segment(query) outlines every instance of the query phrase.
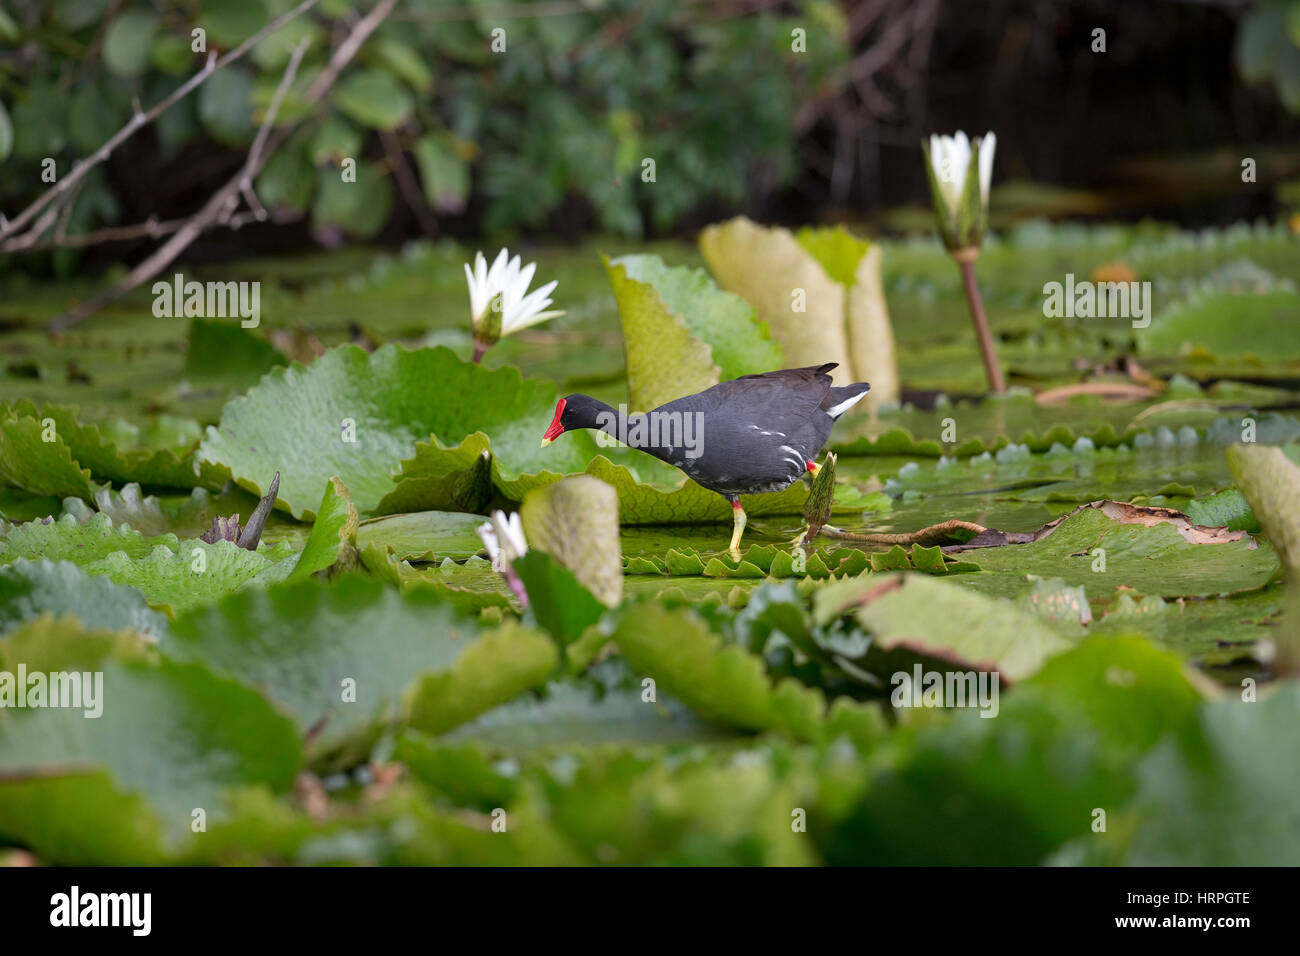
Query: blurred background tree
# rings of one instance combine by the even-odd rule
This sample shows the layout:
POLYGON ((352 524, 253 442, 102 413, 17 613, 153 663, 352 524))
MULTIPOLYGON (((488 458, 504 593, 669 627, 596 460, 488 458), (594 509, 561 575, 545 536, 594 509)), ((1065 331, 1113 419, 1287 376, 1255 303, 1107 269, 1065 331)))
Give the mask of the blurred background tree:
MULTIPOLYGON (((878 228, 928 228, 919 140, 933 130, 996 128, 1002 215, 1162 216, 1194 225, 1275 213, 1300 165, 1294 145, 1300 121, 1300 0, 1166 0, 1148 3, 1006 0, 402 0, 348 66, 323 103, 307 109, 300 99, 370 3, 321 0, 171 108, 86 177, 64 226, 69 235, 122 223, 187 216, 238 169, 295 45, 312 42, 278 117, 278 126, 299 125, 257 178, 256 189, 273 222, 206 236, 195 250, 207 256, 406 236, 540 233, 571 238, 594 231, 634 237, 683 233, 736 211, 769 221, 800 222, 870 218, 878 228), (1241 183, 1242 157, 1255 158, 1257 183, 1241 183), (344 182, 345 161, 355 160, 355 182, 344 182)), ((12 215, 49 187, 40 174, 49 158, 61 174, 127 123, 136 104, 151 107, 202 67, 207 51, 229 51, 297 0, 6 0, 0 14, 0 210, 12 215)), ((137 256, 137 244, 118 242, 86 252, 68 249, 21 258, 26 268, 55 269, 137 256)))

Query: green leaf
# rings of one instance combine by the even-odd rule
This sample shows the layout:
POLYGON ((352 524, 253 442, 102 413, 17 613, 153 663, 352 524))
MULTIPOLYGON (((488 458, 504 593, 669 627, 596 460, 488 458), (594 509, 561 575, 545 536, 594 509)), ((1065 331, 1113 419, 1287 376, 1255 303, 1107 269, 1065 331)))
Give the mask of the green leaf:
MULTIPOLYGON (((814 595, 816 621, 825 626, 847 612, 872 636, 867 657, 850 662, 888 678, 897 671, 909 672, 914 658, 921 657, 931 669, 942 670, 951 665, 960 671, 995 668, 1007 679, 1019 680, 1037 672, 1049 658, 1070 648, 1073 643, 1048 622, 1005 599, 984 597, 951 581, 920 574, 883 575, 871 574, 825 586, 814 595)), ((832 645, 824 648, 838 657, 832 645)))
POLYGON ((133 630, 157 640, 167 629, 166 617, 148 608, 143 595, 136 589, 91 576, 71 562, 33 561, 21 559, 0 569, 0 637, 26 622, 49 612, 59 616, 74 614, 87 628, 108 631, 133 630))
POLYGON ((190 325, 184 374, 187 380, 196 386, 218 387, 231 391, 242 391, 256 384, 263 374, 278 366, 287 364, 285 357, 270 344, 236 322, 228 320, 213 320, 193 318, 190 325))
POLYGON ((4 408, 0 413, 0 478, 6 483, 39 495, 73 496, 90 499, 94 490, 90 471, 80 467, 61 434, 42 418, 22 414, 11 408, 4 408), (44 440, 53 436, 53 442, 44 440))
MULTIPOLYGON (((83 708, 42 708, 13 713, 0 740, 0 825, 9 837, 21 840, 52 862, 153 862, 161 851, 160 838, 176 843, 190 834, 194 810, 203 809, 209 821, 221 818, 225 790, 258 782, 282 793, 292 782, 301 758, 294 726, 253 691, 197 665, 162 660, 155 663, 107 657, 90 666, 102 674, 98 697, 102 715, 87 720, 83 708), (109 821, 149 840, 136 846, 101 828, 109 821), (66 814, 50 814, 50 807, 64 807, 66 814), (110 776, 87 776, 100 767, 110 776), (141 800, 152 810, 146 815, 141 800)), ((6 670, 33 661, 33 671, 51 654, 86 641, 88 635, 70 619, 58 622, 47 619, 29 623, 0 642, 6 670)))
MULTIPOLYGON (((295 49, 303 40, 308 41, 309 49, 320 49, 323 31, 311 20, 309 13, 290 20, 259 43, 253 50, 253 57, 263 70, 283 72, 295 49)), ((257 25, 253 32, 265 25, 264 21, 257 25)))
POLYGON ((621 600, 623 583, 619 531, 619 502, 617 492, 609 485, 588 475, 569 477, 529 493, 521 506, 520 517, 528 546, 549 554, 562 566, 568 569, 586 590, 607 606, 616 606, 621 600))
POLYGON ((11 527, 0 544, 0 562, 7 563, 20 559, 61 561, 68 560, 83 567, 120 550, 132 557, 144 557, 157 545, 180 546, 173 534, 150 539, 128 527, 116 527, 108 515, 96 514, 83 524, 69 513, 56 519, 48 518, 11 527))
POLYGON ((308 152, 289 143, 271 156, 256 179, 256 187, 259 198, 267 208, 286 210, 298 214, 304 213, 311 207, 316 187, 316 172, 308 152))
POLYGON ((1089 830, 1093 808, 1107 808, 1112 827, 1132 789, 1129 773, 1131 754, 1113 755, 1098 732, 1042 695, 1022 693, 1023 688, 1005 696, 997 719, 985 719, 968 709, 944 721, 931 721, 896 732, 883 758, 856 770, 846 767, 840 776, 859 779, 855 787, 845 787, 844 808, 809 829, 830 865, 1037 865, 1072 838, 1097 839, 1089 830))
MULTIPOLYGON (((1124 828, 1129 838, 1122 859, 1128 865, 1259 866, 1289 865, 1300 853, 1300 811, 1293 796, 1300 785, 1293 730, 1300 718, 1300 688, 1291 682, 1280 684, 1257 702, 1244 702, 1235 694, 1203 706, 1193 731, 1167 740, 1138 765, 1139 789, 1133 804, 1134 820, 1124 828)), ((1122 843, 1124 833, 1113 837, 1122 843)))
POLYGON ((1018 575, 1033 574, 1046 578, 1060 577, 1073 586, 1083 585, 1090 600, 1106 600, 1114 597, 1117 588, 1136 588, 1145 594, 1169 597, 1226 594, 1264 587, 1278 570, 1278 557, 1271 546, 1247 538, 1216 543, 1194 543, 1184 538, 1173 522, 1159 522, 1150 526, 1113 521, 1100 510, 1086 507, 1068 517, 1049 534, 1032 543, 963 551, 961 559, 985 570, 1018 575))
POLYGON ((158 24, 158 18, 154 13, 144 10, 132 9, 124 12, 114 18, 105 35, 103 49, 104 61, 109 70, 121 76, 135 76, 143 72, 148 65, 150 51, 158 24))
POLYGON ((198 116, 205 130, 222 145, 241 148, 252 140, 255 130, 252 118, 253 75, 236 63, 216 72, 203 84, 198 93, 198 116))
POLYGON ((679 397, 699 391, 719 381, 782 367, 781 350, 770 340, 766 327, 757 321, 753 308, 738 296, 719 290, 703 270, 666 266, 658 255, 636 255, 605 262, 618 301, 627 357, 630 403, 634 411, 646 411, 679 397))
MULTIPOLYGON (((623 524, 728 523, 733 515, 727 499, 692 482, 685 475, 651 460, 639 462, 634 451, 619 464, 600 454, 587 461, 583 472, 613 486, 619 495, 620 520, 623 524)), ((381 503, 379 510, 460 506, 448 491, 466 482, 469 466, 462 472, 455 471, 456 463, 477 462, 484 451, 490 452, 486 437, 478 433, 451 450, 418 444, 415 457, 404 462, 396 477, 398 489, 381 503)), ((563 479, 565 474, 547 470, 521 474, 507 468, 500 457, 490 457, 492 482, 509 500, 520 501, 531 491, 563 479)), ((741 497, 748 515, 801 514, 808 490, 800 481, 781 492, 741 497)), ((583 434, 567 434, 559 440, 568 444, 566 460, 572 463, 572 452, 585 447, 590 440, 583 434)), ((529 442, 511 455, 532 453, 533 443, 529 442)), ((566 467, 584 468, 580 461, 566 467)), ((565 459, 555 464, 566 468, 565 459)), ((560 452, 559 441, 552 449, 560 452)))
POLYGON ((0 410, 0 475, 22 488, 27 481, 52 489, 61 482, 68 490, 62 496, 92 497, 73 478, 66 462, 69 455, 98 479, 124 483, 133 481, 148 485, 220 488, 227 476, 222 469, 209 466, 197 469, 194 454, 198 436, 198 423, 163 415, 148 421, 145 427, 121 420, 100 424, 83 423, 75 407, 46 404, 38 406, 24 399, 0 410), (47 418, 53 422, 53 442, 44 442, 47 418))
POLYGON ((447 557, 438 565, 415 567, 408 561, 399 560, 387 545, 370 544, 361 549, 361 560, 366 569, 380 579, 403 590, 418 588, 433 591, 463 613, 475 614, 486 608, 518 610, 502 577, 494 571, 489 563, 480 558, 457 565, 447 557))
POLYGON ((151 49, 150 56, 150 63, 160 71, 171 76, 181 77, 191 72, 197 58, 192 49, 190 36, 163 35, 156 37, 151 49))
POLYGON ((309 537, 288 580, 297 580, 315 574, 330 576, 352 568, 357 562, 358 513, 350 498, 347 487, 340 479, 333 477, 328 482, 309 537))
POLYGON ((299 559, 284 545, 258 551, 249 551, 230 541, 221 540, 213 544, 192 538, 173 547, 159 545, 145 557, 133 557, 119 550, 84 566, 88 574, 105 576, 116 582, 138 588, 152 605, 173 614, 217 599, 251 584, 266 585, 284 580, 293 570, 299 559))
POLYGON ((53 0, 54 15, 60 23, 72 30, 78 30, 91 25, 102 18, 111 0, 53 0))
POLYGON ((460 560, 482 553, 484 549, 476 529, 488 519, 482 515, 435 511, 391 515, 370 519, 360 523, 357 533, 358 546, 362 548, 373 545, 389 547, 399 560, 414 561, 433 561, 448 558, 460 560))
POLYGON ((8 158, 12 151, 14 139, 12 123, 3 102, 0 102, 0 163, 8 158))
POLYGON ((842 226, 820 228, 804 227, 794 235, 800 246, 819 263, 831 278, 847 288, 855 284, 858 265, 871 248, 871 243, 855 236, 842 226))
POLYGON ((335 227, 357 238, 368 238, 380 230, 387 221, 392 205, 392 187, 385 173, 374 163, 357 160, 355 181, 344 181, 342 171, 326 167, 317 171, 315 198, 312 207, 312 219, 316 226, 335 227))
POLYGON ((433 83, 433 74, 416 48, 393 38, 381 38, 376 45, 376 52, 379 58, 388 69, 401 78, 417 92, 426 94, 431 91, 433 83))
POLYGON ((445 732, 541 683, 558 666, 559 658, 554 642, 542 633, 508 622, 495 630, 482 632, 478 639, 469 645, 450 668, 441 672, 424 674, 408 697, 411 725, 433 735, 445 732))
POLYGON ((331 113, 316 131, 310 141, 310 162, 318 166, 327 163, 337 166, 346 158, 354 158, 359 157, 363 143, 363 133, 350 123, 331 113))
POLYGON ((765 672, 762 659, 735 645, 724 646, 720 637, 710 632, 700 619, 688 611, 669 609, 649 602, 624 612, 613 632, 614 640, 634 671, 653 678, 659 686, 705 718, 749 730, 780 730, 797 739, 815 741, 834 736, 830 728, 853 729, 855 737, 870 737, 879 731, 881 718, 874 709, 841 699, 829 713, 823 693, 790 677, 773 684, 765 672))
POLYGON ((434 132, 420 138, 413 150, 420 173, 423 191, 431 206, 438 212, 455 214, 463 211, 470 191, 470 173, 468 164, 458 155, 448 137, 434 132))
MULTIPOLYGON (((17 24, 9 13, 0 9, 0 42, 8 44, 14 44, 20 39, 22 34, 17 24)), ((3 152, 0 150, 0 158, 3 158, 3 152)))
POLYGON ((196 23, 207 31, 209 44, 229 48, 235 47, 264 27, 271 17, 264 0, 204 0, 201 13, 196 23))
POLYGON ((445 713, 458 706, 461 721, 543 679, 554 662, 554 648, 538 657, 539 641, 550 647, 545 636, 515 628, 481 633, 434 592, 416 589, 403 594, 363 577, 345 576, 333 582, 296 581, 265 591, 249 590, 180 617, 163 649, 168 653, 195 660, 260 690, 292 715, 314 761, 362 757, 384 727, 406 720, 411 695, 430 695, 416 703, 417 712, 425 717, 439 707, 445 713), (481 688, 463 686, 473 669, 472 648, 488 648, 479 662, 497 670, 481 688), (517 650, 519 660, 500 659, 517 650), (442 680, 436 692, 429 686, 442 680))
POLYGON ((1232 530, 1242 530, 1253 533, 1259 533, 1261 529, 1258 521, 1242 493, 1234 488, 1229 488, 1189 502, 1185 512, 1198 525, 1213 527, 1226 527, 1232 530))
POLYGON ((1275 289, 1263 292, 1214 292, 1191 297, 1155 315, 1149 328, 1138 330, 1135 338, 1141 353, 1152 356, 1175 356, 1186 354, 1219 362, 1237 358, 1261 359, 1270 362, 1300 358, 1300 295, 1292 289, 1275 289), (1232 316, 1232 322, 1223 322, 1224 315, 1232 316))
POLYGON ((408 119, 412 112, 414 104, 409 92, 399 84, 392 74, 386 70, 372 68, 350 74, 339 86, 333 95, 333 102, 341 112, 365 126, 374 129, 392 131, 408 119))
POLYGON ((370 512, 393 487, 390 472, 432 434, 443 441, 458 442, 479 428, 501 435, 515 467, 540 465, 548 461, 580 469, 596 445, 585 435, 575 435, 572 445, 557 445, 549 456, 536 446, 549 423, 555 400, 553 384, 523 379, 515 369, 490 370, 462 360, 447 348, 410 350, 391 344, 369 354, 354 345, 332 349, 311 364, 274 370, 246 395, 225 406, 219 427, 209 430, 199 453, 207 461, 230 466, 239 485, 262 494, 260 483, 277 470, 283 474, 279 497, 296 517, 311 517, 322 483, 336 475, 346 483, 359 510, 370 512), (354 421, 356 442, 343 441, 344 419, 354 421))
POLYGON ((1288 569, 1300 570, 1300 468, 1276 447, 1243 444, 1228 447, 1227 456, 1235 481, 1281 560, 1288 569))
POLYGON ((1165 734, 1194 720, 1203 698, 1190 681, 1185 667, 1176 654, 1160 649, 1139 636, 1090 637, 1071 650, 1053 658, 1019 688, 1041 695, 1059 705, 1077 708, 1082 722, 1101 731, 1117 746, 1145 752, 1165 734))
POLYGON ((528 693, 489 711, 442 738, 448 743, 470 741, 513 756, 527 756, 559 747, 571 751, 580 747, 587 748, 724 740, 731 736, 729 731, 708 724, 668 695, 656 690, 656 700, 645 700, 640 682, 630 686, 602 687, 593 681, 568 679, 549 683, 541 693, 528 693))
POLYGON ((588 627, 597 622, 606 608, 595 595, 581 584, 572 571, 561 564, 548 554, 534 550, 511 563, 528 595, 529 611, 540 625, 544 628, 562 645, 567 645, 578 639, 588 627))

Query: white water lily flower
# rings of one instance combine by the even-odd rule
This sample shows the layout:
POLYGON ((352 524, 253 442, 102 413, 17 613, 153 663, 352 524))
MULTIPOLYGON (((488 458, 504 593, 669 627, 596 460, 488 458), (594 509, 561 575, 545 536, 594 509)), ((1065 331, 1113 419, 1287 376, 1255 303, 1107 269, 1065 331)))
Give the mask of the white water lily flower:
POLYGON ((558 283, 554 280, 529 293, 528 288, 536 269, 535 264, 523 265, 520 256, 510 257, 507 249, 503 248, 489 268, 481 251, 476 254, 473 270, 468 263, 464 265, 470 299, 472 329, 476 345, 476 356, 506 335, 563 314, 563 311, 547 311, 553 300, 549 297, 558 283))
POLYGON ((518 511, 508 516, 498 509, 492 515, 490 519, 476 529, 487 550, 495 571, 502 573, 511 562, 527 553, 527 545, 518 511))
POLYGON ((995 134, 990 132, 972 142, 961 130, 954 135, 932 135, 927 146, 928 171, 941 236, 949 250, 978 249, 985 229, 996 142, 995 134), (978 156, 978 170, 971 171, 971 161, 978 156))

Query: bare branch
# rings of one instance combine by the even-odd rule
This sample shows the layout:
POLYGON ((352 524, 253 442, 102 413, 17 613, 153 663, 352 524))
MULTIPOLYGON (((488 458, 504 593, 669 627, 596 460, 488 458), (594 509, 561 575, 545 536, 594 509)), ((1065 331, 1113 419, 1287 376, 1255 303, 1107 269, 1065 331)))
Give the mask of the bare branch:
MULTIPOLYGON (((255 138, 245 162, 232 178, 215 193, 194 216, 183 222, 163 245, 135 267, 116 285, 50 321, 46 328, 55 332, 64 331, 166 269, 203 231, 220 226, 235 228, 242 224, 241 217, 234 214, 246 184, 251 193, 251 184, 264 164, 300 124, 277 130, 272 129, 282 101, 295 75, 306 46, 306 40, 295 50, 255 138)), ((310 107, 322 100, 365 41, 392 11, 398 0, 380 0, 352 29, 335 50, 327 64, 305 94, 305 105, 310 107)))
POLYGON ((252 148, 240 170, 220 189, 158 249, 135 267, 117 284, 48 323, 49 331, 64 331, 154 276, 168 265, 203 232, 218 224, 229 224, 238 205, 242 185, 254 178, 270 153, 263 148, 267 140, 267 131, 273 126, 284 96, 292 82, 309 42, 304 40, 294 50, 262 122, 252 148))
POLYGON ((381 139, 389 165, 400 190, 408 205, 426 236, 437 236, 437 222, 429 209, 418 182, 403 152, 400 142, 394 133, 385 131, 381 135, 381 139))
POLYGON ((216 71, 239 59, 263 39, 315 5, 319 0, 304 0, 298 6, 273 20, 238 46, 220 58, 211 51, 202 69, 148 111, 141 112, 137 106, 128 122, 102 146, 88 157, 75 163, 70 173, 44 193, 14 218, 5 222, 0 216, 0 252, 13 252, 32 246, 45 229, 33 229, 34 234, 27 243, 13 241, 24 227, 47 206, 64 196, 96 166, 107 160, 114 150, 133 135, 199 86, 216 71))

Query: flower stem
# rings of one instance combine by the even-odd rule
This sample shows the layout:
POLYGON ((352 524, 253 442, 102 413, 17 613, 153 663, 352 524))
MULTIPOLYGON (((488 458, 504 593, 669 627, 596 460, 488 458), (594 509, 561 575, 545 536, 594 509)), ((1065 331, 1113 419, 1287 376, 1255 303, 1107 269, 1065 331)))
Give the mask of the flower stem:
POLYGON ((475 364, 481 364, 482 358, 488 347, 476 340, 474 344, 474 351, 472 361, 475 364))
POLYGON ((521 580, 511 566, 507 563, 504 567, 501 573, 512 592, 523 608, 527 608, 529 604, 527 592, 521 580))
POLYGON ((991 391, 1001 393, 1006 391, 1006 385, 998 361, 974 271, 974 260, 979 250, 959 250, 953 254, 962 274, 964 288, 991 391))

